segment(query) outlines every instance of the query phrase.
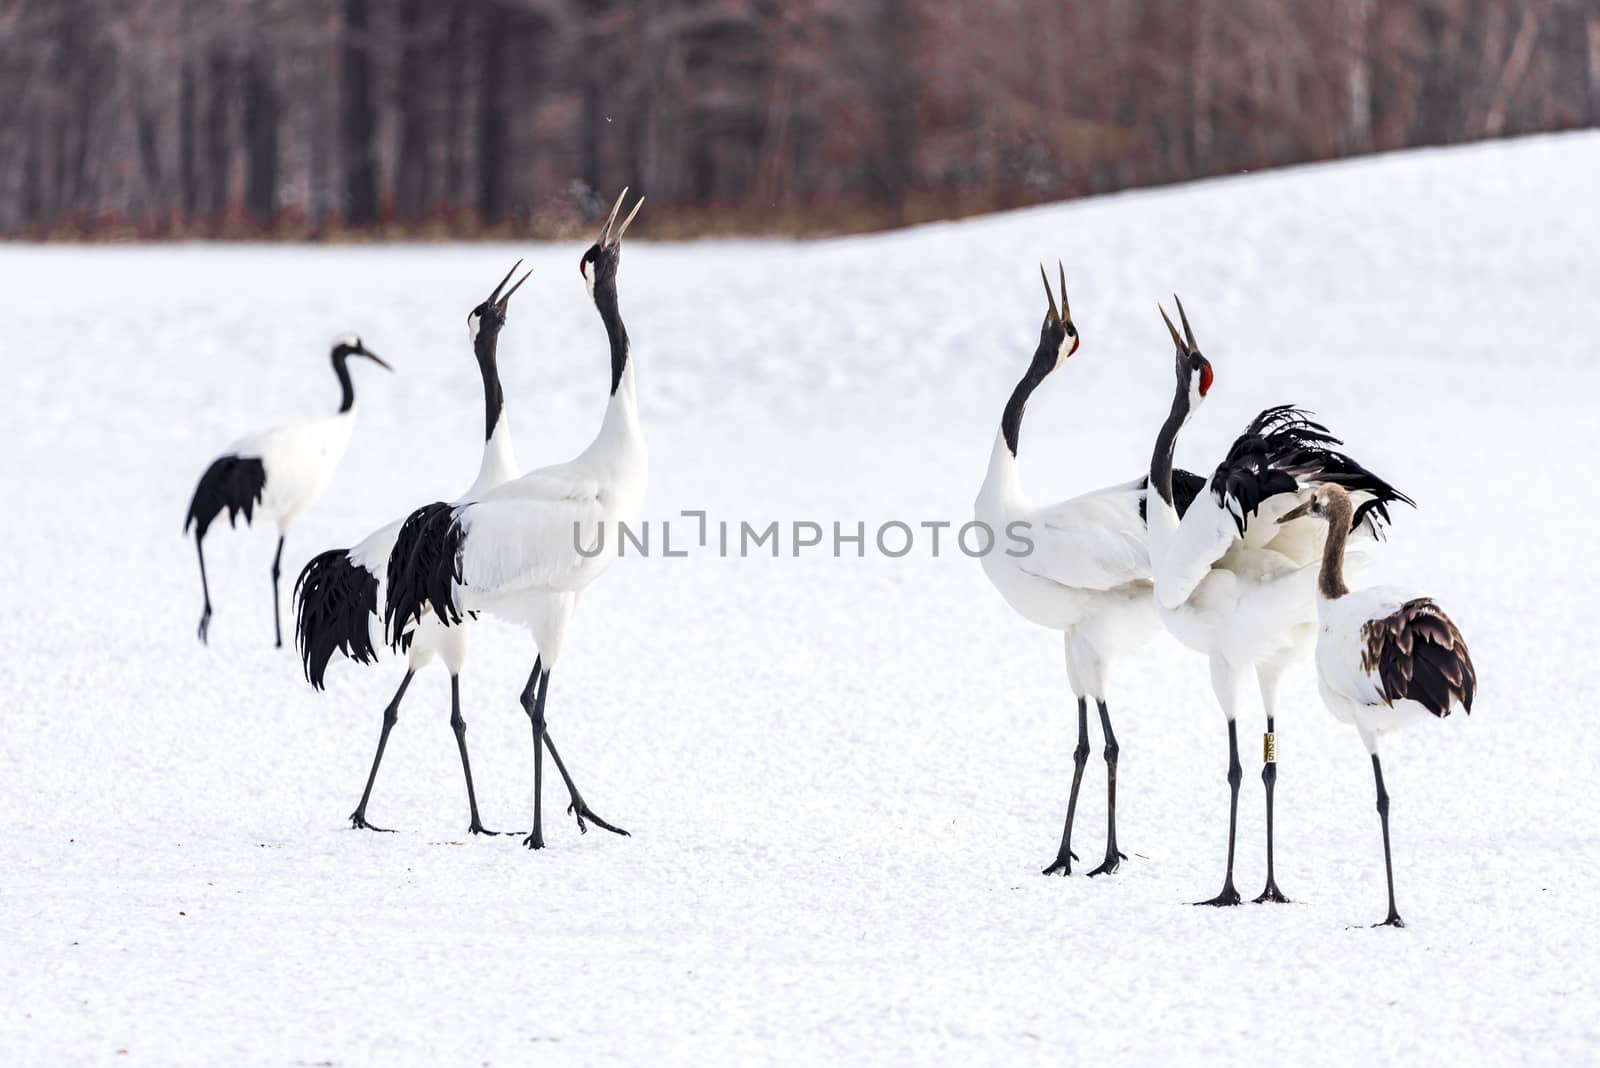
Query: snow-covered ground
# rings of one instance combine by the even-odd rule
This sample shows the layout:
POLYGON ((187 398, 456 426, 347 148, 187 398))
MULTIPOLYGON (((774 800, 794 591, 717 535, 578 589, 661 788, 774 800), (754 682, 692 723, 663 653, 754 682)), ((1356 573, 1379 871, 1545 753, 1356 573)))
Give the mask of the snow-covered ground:
MULTIPOLYGON (((334 407, 326 340, 352 327, 400 373, 356 367, 363 419, 337 481, 288 542, 285 584, 315 550, 348 543, 412 505, 459 493, 476 469, 481 407, 463 317, 519 254, 537 269, 513 304, 500 359, 524 463, 562 459, 593 433, 608 382, 604 338, 575 268, 578 246, 1 248, 4 432, 0 702, 0 1059, 7 1063, 985 1063, 1180 1060, 1575 1062, 1600 1058, 1600 852, 1595 500, 1600 135, 1581 135, 1414 154, 1137 193, 882 236, 812 243, 629 244, 620 276, 652 453, 651 517, 704 508, 715 521, 965 521, 1004 401, 1032 352, 1044 303, 1035 263, 1064 259, 1084 348, 1032 400, 1020 453, 1031 494, 1044 500, 1139 474, 1170 395, 1171 351, 1154 305, 1176 288, 1216 369, 1216 386, 1180 446, 1179 463, 1205 469, 1256 409, 1289 399, 1313 407, 1366 462, 1416 497, 1382 552, 1390 574, 1441 599, 1469 637, 1482 685, 1477 713, 1396 736, 1386 750, 1404 931, 1364 927, 1383 915, 1381 849, 1365 751, 1317 702, 1306 669, 1291 680, 1280 725, 1279 880, 1294 905, 1192 909, 1220 883, 1226 814, 1225 735, 1201 659, 1162 638, 1115 679, 1124 870, 1111 879, 1047 879, 1071 775, 1072 714, 1057 637, 1014 616, 967 557, 921 544, 904 559, 658 557, 619 564, 589 593, 551 689, 550 725, 592 806, 635 836, 578 835, 553 780, 543 853, 468 836, 443 672, 421 675, 401 716, 368 814, 393 836, 348 829, 398 666, 333 669, 329 693, 313 694, 290 651, 269 648, 270 529, 214 533, 207 547, 216 609, 210 649, 194 641, 200 589, 181 521, 195 478, 236 432, 334 407)), ((527 828, 532 746, 516 699, 532 657, 521 633, 484 627, 463 683, 480 802, 490 827, 527 828)), ((1240 888, 1252 896, 1263 876, 1261 788, 1248 755, 1240 825, 1240 888)), ((1086 861, 1102 848, 1105 786, 1096 730, 1075 843, 1086 861)), ((1252 756, 1261 720, 1252 712, 1240 732, 1252 756)))

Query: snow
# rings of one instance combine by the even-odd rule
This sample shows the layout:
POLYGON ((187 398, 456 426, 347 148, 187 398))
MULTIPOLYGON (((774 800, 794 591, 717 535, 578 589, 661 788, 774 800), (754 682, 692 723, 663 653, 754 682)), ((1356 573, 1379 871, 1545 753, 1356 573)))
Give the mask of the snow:
MULTIPOLYGON (((1468 635, 1483 686, 1476 713, 1395 736, 1384 748, 1404 931, 1365 928, 1384 914, 1381 850, 1369 765, 1357 735, 1322 710, 1305 666, 1286 685, 1279 731, 1278 878, 1294 905, 1193 909, 1220 886, 1226 818, 1225 733, 1200 659, 1164 637, 1113 677, 1123 871, 1109 879, 1047 879, 1070 783, 1073 718, 1058 637, 1015 616, 959 551, 828 556, 624 560, 587 595, 550 691, 550 727, 593 809, 635 835, 577 834, 552 774, 542 854, 509 837, 470 841, 444 673, 420 675, 399 717, 368 815, 393 836, 348 829, 398 666, 335 666, 320 696, 269 639, 270 528, 212 533, 212 647, 193 640, 201 593, 181 519, 196 477, 237 433, 335 407, 326 339, 353 328, 399 372, 360 374, 361 422, 335 483, 288 539, 284 587, 306 559, 470 482, 480 447, 481 405, 463 318, 518 255, 536 269, 512 307, 500 358, 520 456, 530 466, 573 455, 598 425, 608 374, 604 336, 574 269, 578 246, 0 248, 6 436, 0 764, 0 1056, 12 1064, 134 1063, 1018 1063, 1104 1060, 1571 1063, 1600 1056, 1600 910, 1594 494, 1588 482, 1600 368, 1593 324, 1600 136, 1583 134, 1386 157, 1129 194, 886 235, 820 242, 629 243, 620 275, 651 451, 650 517, 703 507, 714 521, 854 523, 967 521, 1004 401, 1031 354, 1044 304, 1035 263, 1063 258, 1084 346, 1033 398, 1020 454, 1030 494, 1040 502, 1140 474, 1170 395, 1170 349, 1154 303, 1180 292, 1217 380, 1180 446, 1179 463, 1204 469, 1258 408, 1291 399, 1316 409, 1361 459, 1415 497, 1383 551, 1385 577, 1436 596, 1468 635)), ((527 829, 532 741, 515 699, 532 664, 525 636, 486 625, 462 681, 479 802, 489 826, 527 829)), ((1239 888, 1252 897, 1264 875, 1257 711, 1243 718, 1239 888)), ((1087 870, 1104 843, 1104 771, 1095 728, 1075 843, 1087 870)))

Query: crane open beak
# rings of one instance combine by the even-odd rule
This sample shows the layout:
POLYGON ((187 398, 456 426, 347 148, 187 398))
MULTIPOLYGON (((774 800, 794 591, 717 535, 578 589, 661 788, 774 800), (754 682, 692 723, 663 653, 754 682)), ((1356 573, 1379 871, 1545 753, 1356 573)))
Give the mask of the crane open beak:
POLYGON ((520 258, 494 288, 485 303, 492 305, 498 305, 503 307, 505 301, 509 300, 511 293, 524 282, 532 270, 508 292, 502 298, 501 291, 524 261, 520 258))
POLYGON ((1174 299, 1177 305, 1184 328, 1184 336, 1180 337, 1179 333, 1162 306, 1158 304, 1158 309, 1173 341, 1179 353, 1186 357, 1198 350, 1198 346, 1182 305, 1178 297, 1174 293, 1174 299))
POLYGON ((626 186, 619 195, 601 231, 596 243, 602 247, 607 247, 619 245, 623 235, 639 211, 644 201, 642 196, 619 227, 613 228, 628 191, 626 186))
MULTIPOLYGON (((531 268, 508 290, 496 300, 495 295, 491 294, 491 302, 502 315, 506 312, 511 296, 531 277, 532 271, 531 268)), ((496 286, 496 295, 500 287, 496 286)), ((517 266, 514 266, 512 270, 514 272, 517 266)), ((508 273, 506 280, 511 277, 508 273)), ((504 285, 505 279, 500 285, 504 285)), ((521 259, 517 265, 521 264, 521 259)))
POLYGON ((1308 500, 1298 506, 1292 509, 1278 518, 1277 523, 1283 524, 1310 514, 1313 502, 1314 501, 1308 500))
POLYGON ((1040 264, 1041 277, 1045 287, 1049 304, 1048 311, 1048 317, 1052 323, 1071 323, 1070 307, 1067 295, 1064 266, 1059 259, 1058 265, 1061 304, 1059 310, 1044 265, 1040 264))

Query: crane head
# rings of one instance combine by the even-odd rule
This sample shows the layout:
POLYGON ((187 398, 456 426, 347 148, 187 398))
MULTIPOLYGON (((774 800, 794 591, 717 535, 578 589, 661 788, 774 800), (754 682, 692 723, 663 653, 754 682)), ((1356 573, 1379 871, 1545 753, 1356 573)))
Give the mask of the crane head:
POLYGON ((593 298, 597 284, 614 282, 620 259, 620 245, 622 237, 642 206, 644 198, 640 198, 631 211, 618 226, 616 220, 628 191, 626 186, 617 199, 594 244, 587 249, 580 260, 580 270, 590 294, 593 298))
POLYGON ((1175 345, 1175 361, 1178 380, 1183 389, 1189 394, 1191 407, 1196 407, 1208 393, 1214 381, 1214 374, 1210 363, 1201 353, 1181 302, 1174 294, 1183 327, 1183 335, 1180 336, 1164 309, 1158 303, 1158 308, 1175 345))
POLYGON ((1041 329, 1040 343, 1035 359, 1049 359, 1048 371, 1056 369, 1077 351, 1080 341, 1079 335, 1070 313, 1063 265, 1058 261, 1061 303, 1059 309, 1045 269, 1041 263, 1040 269, 1047 295, 1048 307, 1041 329))
POLYGON ((502 291, 523 261, 519 259, 497 285, 486 300, 478 305, 469 313, 468 320, 469 334, 475 347, 480 336, 493 337, 505 324, 510 297, 531 275, 531 269, 508 290, 502 291))
POLYGON ((338 336, 333 342, 332 359, 335 365, 343 364, 350 356, 361 356, 371 360, 387 370, 394 370, 389 364, 367 348, 361 338, 352 332, 338 336))

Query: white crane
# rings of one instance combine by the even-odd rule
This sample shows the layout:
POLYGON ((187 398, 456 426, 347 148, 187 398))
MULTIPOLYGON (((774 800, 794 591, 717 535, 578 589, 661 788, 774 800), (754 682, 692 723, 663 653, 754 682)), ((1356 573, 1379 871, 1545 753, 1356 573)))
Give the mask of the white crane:
POLYGON ((193 525, 203 591, 203 610, 198 627, 198 638, 206 644, 212 611, 202 545, 211 524, 225 508, 232 527, 241 512, 249 525, 256 510, 275 520, 280 534, 271 570, 276 647, 283 646, 279 605, 279 575, 285 537, 293 521, 320 496, 332 479, 353 432, 356 410, 354 389, 347 361, 352 356, 363 356, 391 371, 391 366, 367 349, 360 338, 352 333, 335 339, 331 362, 341 388, 341 404, 335 415, 274 428, 234 442, 202 475, 192 498, 184 528, 185 534, 193 525))
MULTIPOLYGON (((1027 401, 1039 384, 1078 350, 1080 339, 1071 317, 1063 268, 1059 263, 1061 301, 1059 311, 1041 264, 1049 304, 1033 358, 1005 406, 986 475, 975 503, 975 519, 993 531, 1024 533, 1032 550, 1021 556, 997 549, 981 556, 986 575, 1008 603, 1027 620, 1063 633, 1068 680, 1077 698, 1078 738, 1066 818, 1058 854, 1043 874, 1071 874, 1073 820, 1089 748, 1086 704, 1096 701, 1103 734, 1108 780, 1107 841, 1104 861, 1088 875, 1115 873, 1124 857, 1118 850, 1116 827, 1116 780, 1119 750, 1106 701, 1108 663, 1144 643, 1160 629, 1151 602, 1151 578, 1144 513, 1147 480, 1142 478, 1041 507, 1030 502, 1022 489, 1017 460, 1020 426, 1027 401)), ((1179 505, 1186 505, 1202 481, 1196 476, 1178 471, 1179 505)))
MULTIPOLYGON (((388 558, 404 519, 379 529, 353 548, 324 551, 307 564, 294 587, 297 604, 297 642, 307 678, 314 688, 322 690, 327 666, 335 651, 362 664, 377 660, 372 626, 383 632, 379 615, 388 558)), ((497 361, 497 341, 507 318, 509 300, 531 274, 531 270, 506 291, 505 287, 522 263, 520 259, 484 301, 471 310, 466 323, 483 385, 485 441, 478 474, 462 499, 482 494, 519 474, 497 361)), ((446 628, 430 615, 408 634, 408 666, 398 688, 385 709, 377 748, 361 800, 349 819, 354 829, 387 830, 367 822, 366 811, 390 732, 397 721, 398 709, 415 673, 439 658, 451 676, 451 726, 455 734, 465 778, 470 812, 470 834, 496 834, 483 828, 477 806, 460 705, 460 674, 467 654, 468 625, 446 628)))
POLYGON ((603 550, 606 529, 638 521, 647 481, 647 455, 639 423, 634 371, 628 336, 620 314, 616 283, 621 239, 643 201, 618 226, 616 220, 627 189, 623 189, 595 244, 580 259, 580 270, 608 334, 611 359, 611 395, 593 443, 571 461, 533 471, 490 492, 456 504, 436 503, 417 510, 405 522, 390 557, 384 615, 390 641, 399 641, 412 622, 430 610, 447 625, 458 625, 464 616, 481 610, 528 628, 539 653, 521 698, 535 741, 533 824, 524 845, 542 849, 542 755, 544 742, 568 786, 573 812, 582 831, 587 818, 616 833, 627 833, 598 819, 588 810, 546 732, 546 705, 550 680, 582 591, 606 569, 613 554, 603 550))
POLYGON ((1267 881, 1256 902, 1287 902, 1275 879, 1273 801, 1277 773, 1275 727, 1277 689, 1284 669, 1296 658, 1310 652, 1315 630, 1314 580, 1318 546, 1315 526, 1310 520, 1281 524, 1276 521, 1300 503, 1304 492, 1325 484, 1341 484, 1360 498, 1352 523, 1375 537, 1379 521, 1388 522, 1388 504, 1412 501, 1334 447, 1343 444, 1299 409, 1284 405, 1262 411, 1235 442, 1206 485, 1180 518, 1174 502, 1171 466, 1178 432, 1212 387, 1213 368, 1200 352, 1180 301, 1184 338, 1161 311, 1176 348, 1177 387, 1170 413, 1158 435, 1151 460, 1150 549, 1158 616, 1181 643, 1210 657, 1211 683, 1228 725, 1230 806, 1227 864, 1223 891, 1199 905, 1239 905, 1233 874, 1240 769, 1236 725, 1241 686, 1254 674, 1267 718, 1262 751, 1267 820, 1267 881))
POLYGON ((1381 824, 1388 895, 1388 915, 1378 926, 1404 927, 1395 902, 1389 827, 1389 802, 1377 747, 1382 734, 1416 722, 1447 717, 1455 706, 1470 714, 1477 686, 1475 670, 1461 632, 1433 600, 1390 587, 1372 587, 1351 592, 1344 580, 1345 543, 1351 528, 1354 503, 1341 486, 1329 485, 1317 488, 1304 503, 1279 518, 1282 524, 1307 516, 1326 520, 1327 530, 1318 580, 1316 666, 1322 700, 1337 719, 1356 727, 1370 755, 1381 824))

